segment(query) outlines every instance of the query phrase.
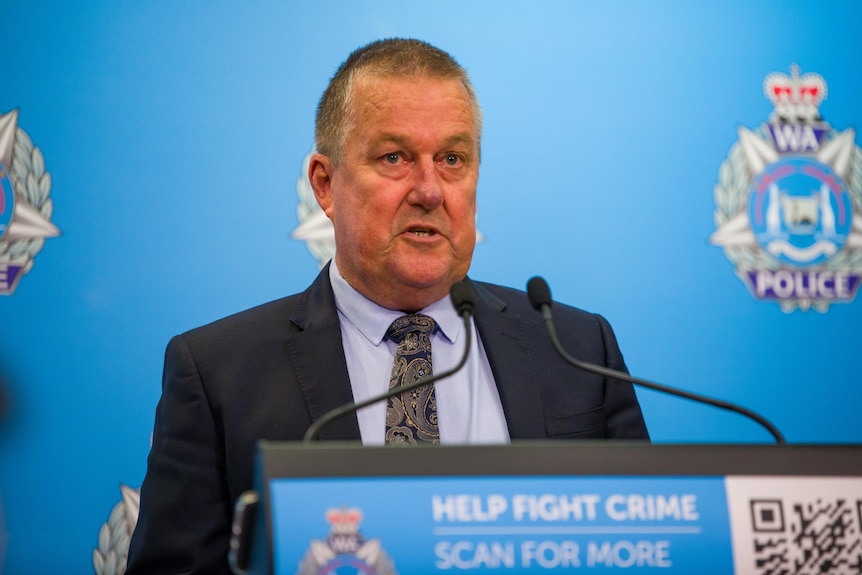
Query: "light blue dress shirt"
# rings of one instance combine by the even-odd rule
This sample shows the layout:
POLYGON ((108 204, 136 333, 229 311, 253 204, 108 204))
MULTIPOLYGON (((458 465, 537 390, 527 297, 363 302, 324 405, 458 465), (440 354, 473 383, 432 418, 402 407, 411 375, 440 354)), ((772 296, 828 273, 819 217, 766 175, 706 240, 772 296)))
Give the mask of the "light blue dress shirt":
MULTIPOLYGON (((436 383, 435 388, 441 444, 476 444, 507 443, 509 439, 504 413, 488 360, 474 323, 471 318, 473 337, 467 362, 463 369, 454 375, 436 383)), ((359 402, 384 393, 388 388, 397 345, 383 338, 393 321, 405 313, 382 307, 360 294, 341 276, 333 259, 330 268, 330 277, 341 327, 342 340, 354 401, 359 402)), ((464 325, 447 296, 418 312, 431 317, 437 322, 439 328, 432 338, 432 368, 434 373, 441 373, 455 366, 463 353, 464 325)), ((363 445, 384 445, 386 401, 363 408, 357 412, 363 445)))

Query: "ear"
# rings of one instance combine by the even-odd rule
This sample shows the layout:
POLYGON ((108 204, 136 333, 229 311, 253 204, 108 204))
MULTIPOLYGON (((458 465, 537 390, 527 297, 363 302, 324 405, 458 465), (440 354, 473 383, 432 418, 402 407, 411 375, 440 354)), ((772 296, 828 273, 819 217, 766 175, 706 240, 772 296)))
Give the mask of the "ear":
POLYGON ((332 185, 333 163, 329 157, 319 153, 315 153, 310 157, 308 172, 308 177, 315 195, 316 200, 326 215, 332 220, 334 205, 332 189, 332 185))

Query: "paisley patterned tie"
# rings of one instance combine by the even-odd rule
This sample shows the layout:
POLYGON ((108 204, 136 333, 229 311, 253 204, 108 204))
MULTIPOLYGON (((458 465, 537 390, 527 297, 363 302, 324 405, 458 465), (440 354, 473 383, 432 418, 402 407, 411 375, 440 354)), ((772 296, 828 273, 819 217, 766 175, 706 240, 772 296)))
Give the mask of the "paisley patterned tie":
MULTIPOLYGON (((434 389, 433 384, 423 386, 406 393, 395 396, 389 399, 386 415, 386 444, 397 445, 414 445, 420 442, 439 443, 439 432, 434 389)), ((431 337, 437 327, 434 319, 423 315, 415 314, 403 316, 395 320, 387 331, 386 337, 398 344, 390 381, 390 389, 413 382, 432 374, 431 337)))

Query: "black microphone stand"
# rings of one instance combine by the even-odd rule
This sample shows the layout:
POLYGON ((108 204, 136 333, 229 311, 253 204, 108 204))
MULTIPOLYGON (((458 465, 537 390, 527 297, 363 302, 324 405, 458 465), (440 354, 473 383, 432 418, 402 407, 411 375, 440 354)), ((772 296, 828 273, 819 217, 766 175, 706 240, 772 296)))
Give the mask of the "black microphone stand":
POLYGON ((528 282, 528 293, 533 306, 542 313, 554 348, 565 361, 578 368, 607 377, 628 382, 661 392, 710 405, 722 409, 738 413, 755 421, 768 430, 778 444, 786 444, 785 439, 778 429, 762 416, 748 409, 726 401, 720 400, 633 377, 623 372, 581 361, 573 357, 564 350, 556 333, 551 312, 551 303, 550 290, 543 278, 535 277, 528 282))

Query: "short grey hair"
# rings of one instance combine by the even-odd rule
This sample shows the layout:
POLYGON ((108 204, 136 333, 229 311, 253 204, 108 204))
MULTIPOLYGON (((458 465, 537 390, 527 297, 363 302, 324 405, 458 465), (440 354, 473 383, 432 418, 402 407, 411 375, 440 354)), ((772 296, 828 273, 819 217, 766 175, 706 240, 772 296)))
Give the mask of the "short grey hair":
POLYGON ((376 41, 354 50, 339 67, 329 83, 317 107, 315 126, 315 144, 318 152, 329 157, 336 163, 341 162, 346 140, 354 125, 354 109, 351 103, 352 93, 358 77, 379 77, 402 78, 416 76, 459 80, 467 91, 471 103, 477 136, 480 143, 482 128, 482 114, 475 91, 467 73, 452 56, 424 41, 413 39, 391 38, 376 41))

